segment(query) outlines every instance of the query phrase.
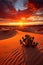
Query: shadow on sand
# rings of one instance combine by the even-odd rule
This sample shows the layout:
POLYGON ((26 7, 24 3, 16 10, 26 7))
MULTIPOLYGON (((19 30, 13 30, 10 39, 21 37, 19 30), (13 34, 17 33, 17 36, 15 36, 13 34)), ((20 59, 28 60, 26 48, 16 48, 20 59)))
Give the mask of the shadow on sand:
MULTIPOLYGON (((34 39, 31 37, 31 39, 29 38, 30 36, 29 35, 25 35, 25 38, 23 37, 21 40, 23 39, 24 41, 22 42, 22 49, 23 49, 24 57, 25 58, 26 65, 43 65, 43 44, 40 42, 40 43, 38 43, 39 45, 34 47, 33 46, 29 45, 31 42, 30 40, 32 40, 33 39, 33 42, 32 43, 34 42, 34 39), (30 41, 30 43, 27 44, 26 41, 28 42, 28 41, 30 41), (25 44, 23 42, 25 42, 25 44), (28 45, 26 46, 26 44, 28 45), (27 37, 28 36, 28 37, 27 37), (26 39, 27 39, 27 40, 26 39), (28 46, 29 45, 29 46, 28 46)), ((35 42, 35 43, 37 43, 35 42)))
POLYGON ((43 65, 43 47, 42 49, 39 45, 39 49, 38 47, 34 48, 28 47, 28 48, 24 46, 21 48, 23 48, 24 58, 25 56, 26 65, 43 65))
POLYGON ((6 31, 0 31, 0 40, 11 38, 12 36, 16 35, 17 31, 15 30, 10 30, 6 31))

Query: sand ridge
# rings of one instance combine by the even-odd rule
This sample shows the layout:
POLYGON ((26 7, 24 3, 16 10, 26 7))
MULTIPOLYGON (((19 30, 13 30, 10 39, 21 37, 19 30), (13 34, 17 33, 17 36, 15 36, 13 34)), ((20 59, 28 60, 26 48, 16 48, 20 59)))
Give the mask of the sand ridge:
POLYGON ((43 65, 43 35, 39 34, 30 33, 18 31, 18 33, 16 35, 11 38, 6 39, 4 40, 0 40, 0 65, 43 65), (32 47, 28 48, 27 48, 24 46, 20 45, 20 42, 19 41, 22 37, 23 36, 26 34, 30 34, 30 35, 35 37, 35 41, 39 43, 37 47, 35 48, 30 48, 32 47))

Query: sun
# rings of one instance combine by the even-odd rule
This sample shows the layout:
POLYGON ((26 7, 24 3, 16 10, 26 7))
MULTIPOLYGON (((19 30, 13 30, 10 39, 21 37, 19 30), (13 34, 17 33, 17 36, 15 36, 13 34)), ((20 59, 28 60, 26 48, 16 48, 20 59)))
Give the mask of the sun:
POLYGON ((20 20, 18 22, 19 26, 23 26, 24 25, 24 21, 20 20))
POLYGON ((19 25, 22 26, 23 26, 23 22, 19 22, 19 25))

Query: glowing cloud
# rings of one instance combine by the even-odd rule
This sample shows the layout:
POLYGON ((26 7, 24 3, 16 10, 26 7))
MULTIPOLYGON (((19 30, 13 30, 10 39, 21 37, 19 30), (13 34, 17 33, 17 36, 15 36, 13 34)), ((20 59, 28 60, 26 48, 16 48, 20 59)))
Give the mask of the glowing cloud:
POLYGON ((43 25, 43 22, 11 22, 9 23, 0 23, 0 25, 4 25, 11 26, 23 26, 34 25, 43 25))

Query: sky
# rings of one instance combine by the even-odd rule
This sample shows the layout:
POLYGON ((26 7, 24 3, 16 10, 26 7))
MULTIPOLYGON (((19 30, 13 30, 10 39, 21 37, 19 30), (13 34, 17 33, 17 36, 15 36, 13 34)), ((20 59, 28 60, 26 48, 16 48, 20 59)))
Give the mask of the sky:
POLYGON ((43 14, 43 0, 0 0, 0 18, 7 18, 12 19, 17 18, 22 16, 26 17, 24 16, 28 17, 29 17, 29 16, 34 14, 35 15, 39 15, 43 14), (38 14, 38 12, 39 12, 39 13, 38 14))

